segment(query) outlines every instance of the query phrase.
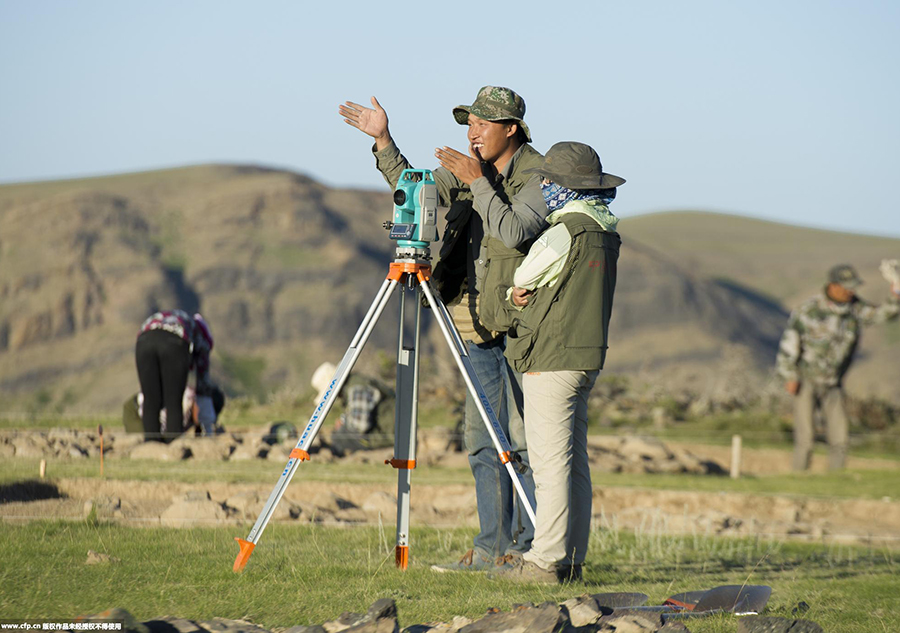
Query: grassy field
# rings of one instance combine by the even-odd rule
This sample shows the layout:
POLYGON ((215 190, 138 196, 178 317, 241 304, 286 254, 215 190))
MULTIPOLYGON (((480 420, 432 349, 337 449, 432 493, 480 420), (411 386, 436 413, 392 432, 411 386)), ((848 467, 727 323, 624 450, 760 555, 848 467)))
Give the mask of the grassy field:
MULTIPOLYGON (((804 616, 831 631, 900 631, 900 572, 897 550, 840 545, 787 543, 757 539, 667 535, 653 527, 627 532, 597 530, 593 535, 583 584, 563 587, 517 586, 471 574, 439 575, 429 570, 430 564, 452 561, 468 548, 474 533, 469 529, 413 528, 411 568, 403 574, 393 567, 394 526, 340 528, 270 523, 244 574, 230 572, 238 548, 232 537, 246 535, 250 525, 185 529, 137 528, 88 520, 71 522, 6 523, 0 545, 0 617, 66 619, 121 606, 141 620, 170 615, 199 620, 221 617, 246 619, 272 629, 334 620, 344 611, 364 612, 379 597, 397 600, 402 627, 429 621, 450 621, 455 614, 478 619, 490 606, 508 610, 518 602, 562 601, 586 592, 633 591, 647 593, 653 605, 676 593, 728 584, 764 584, 774 587, 767 614, 788 617, 801 600, 812 607, 804 616), (116 557, 119 562, 85 565, 88 549, 116 557)), ((835 498, 895 499, 900 485, 900 468, 820 474, 783 474, 740 478, 681 475, 592 473, 594 486, 835 498)), ((106 459, 105 478, 117 480, 256 483, 274 485, 283 466, 280 462, 165 462, 106 459)), ((396 472, 378 463, 330 463, 315 459, 299 469, 297 476, 309 481, 395 484, 396 472)), ((657 435, 673 440, 748 427, 747 418, 738 415, 677 423, 680 434, 664 430, 657 435)), ((472 484, 468 467, 420 467, 414 473, 414 485, 472 484)), ((98 460, 50 460, 48 476, 54 478, 99 478, 98 460)), ((39 459, 10 459, 0 465, 0 484, 35 478, 39 459)), ((688 623, 694 633, 735 632, 735 618, 719 616, 688 623)), ((237 415, 228 427, 260 433, 272 417, 271 408, 259 417, 237 415)), ((788 459, 790 443, 774 439, 760 444, 780 448, 788 459)), ((96 429, 97 419, 85 418, 69 426, 96 429)), ((594 429, 605 432, 651 431, 645 423, 630 429, 594 429)), ((777 431, 777 422, 770 423, 759 430, 777 431)), ((441 419, 437 410, 428 421, 441 419)))
MULTIPOLYGON (((220 617, 249 620, 269 628, 318 623, 337 618, 344 611, 364 612, 376 599, 388 597, 397 601, 401 627, 429 621, 449 621, 455 614, 477 619, 493 606, 507 611, 518 602, 562 601, 587 592, 636 591, 648 594, 652 605, 675 593, 727 584, 768 584, 774 589, 767 614, 787 617, 801 600, 812 607, 805 615, 829 631, 860 632, 900 630, 900 614, 897 610, 898 562, 890 551, 848 547, 820 547, 747 540, 594 532, 583 584, 547 587, 507 583, 476 574, 434 574, 429 564, 450 561, 464 550, 474 534, 467 530, 413 529, 410 570, 400 573, 393 565, 393 529, 373 527, 342 529, 274 524, 269 527, 242 575, 230 571, 237 550, 234 527, 189 529, 129 528, 88 521, 76 523, 38 523, 6 527, 0 546, 0 613, 7 618, 70 618, 115 607, 125 608, 141 621, 167 615, 199 620, 220 617), (116 557, 118 562, 85 565, 89 549, 116 557)), ((723 616, 690 622, 690 630, 701 633, 736 631, 735 619, 723 616)))
MULTIPOLYGON (((900 485, 900 469, 888 470, 850 470, 833 473, 795 473, 760 476, 747 476, 737 479, 721 476, 678 474, 636 474, 592 472, 593 485, 601 487, 625 487, 717 493, 726 492, 771 495, 797 495, 841 499, 869 499, 896 498, 900 485)), ((174 481, 188 483, 210 482, 275 484, 284 465, 280 462, 205 462, 187 461, 176 463, 147 460, 110 460, 105 460, 104 475, 106 479, 146 481, 174 481)), ((350 464, 318 462, 314 460, 300 466, 296 476, 298 480, 360 484, 395 484, 397 476, 394 470, 382 464, 350 464)), ((472 478, 468 467, 430 467, 422 465, 413 472, 413 485, 437 485, 472 484, 472 478)), ((48 464, 48 476, 52 478, 99 478, 99 460, 54 460, 48 464)), ((40 459, 10 459, 0 467, 0 483, 36 479, 40 459)))

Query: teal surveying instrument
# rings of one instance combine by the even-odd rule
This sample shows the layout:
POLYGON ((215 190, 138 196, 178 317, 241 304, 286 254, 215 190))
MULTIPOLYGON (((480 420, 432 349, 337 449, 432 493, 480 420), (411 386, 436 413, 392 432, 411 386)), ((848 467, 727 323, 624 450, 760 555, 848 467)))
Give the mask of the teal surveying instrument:
POLYGON ((535 519, 532 500, 527 497, 517 467, 517 460, 472 365, 466 346, 440 296, 431 286, 431 258, 428 245, 438 239, 436 217, 438 202, 437 186, 430 170, 407 170, 401 175, 393 194, 394 207, 393 220, 384 224, 398 244, 388 274, 294 448, 280 477, 247 538, 235 538, 241 548, 232 568, 237 573, 244 568, 300 463, 310 460, 309 449, 394 291, 399 294, 399 328, 396 370, 396 400, 394 457, 384 462, 398 470, 396 566, 404 571, 409 565, 409 526, 411 470, 416 467, 416 438, 418 405, 420 316, 424 299, 434 315, 490 436, 494 446, 511 479, 521 505, 534 525, 535 519), (418 294, 407 302, 409 293, 418 294), (410 328, 403 327, 411 319, 410 328))
POLYGON ((390 238, 396 240, 399 246, 426 249, 429 243, 437 240, 437 216, 438 196, 437 187, 430 170, 421 170, 405 169, 401 175, 393 194, 394 210, 392 222, 387 222, 384 226, 390 230, 390 238))

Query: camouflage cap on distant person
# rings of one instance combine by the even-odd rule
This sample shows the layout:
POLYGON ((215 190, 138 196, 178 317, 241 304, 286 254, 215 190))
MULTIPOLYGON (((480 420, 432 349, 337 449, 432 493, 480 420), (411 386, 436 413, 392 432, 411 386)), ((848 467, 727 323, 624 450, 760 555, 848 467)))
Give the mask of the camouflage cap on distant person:
POLYGON ((467 124, 469 114, 485 120, 495 122, 499 121, 512 120, 517 122, 522 130, 528 142, 532 141, 529 129, 523 119, 526 108, 524 100, 516 93, 510 89, 504 87, 486 86, 481 88, 472 106, 460 105, 453 109, 454 118, 461 125, 467 124))
POLYGON ((850 264, 842 264, 833 267, 829 272, 828 279, 830 283, 834 283, 849 289, 855 288, 863 284, 855 269, 850 264))

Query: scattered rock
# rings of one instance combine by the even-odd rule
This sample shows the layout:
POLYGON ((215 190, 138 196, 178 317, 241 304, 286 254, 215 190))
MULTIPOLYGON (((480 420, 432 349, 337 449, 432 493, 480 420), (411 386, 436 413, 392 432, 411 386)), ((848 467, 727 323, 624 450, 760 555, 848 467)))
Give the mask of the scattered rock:
POLYGON ((792 614, 800 614, 808 612, 810 608, 810 605, 804 601, 799 601, 797 606, 792 609, 792 614))
POLYGON ((265 459, 281 463, 286 463, 290 458, 292 447, 276 444, 267 451, 265 459))
POLYGON ((757 616, 748 616, 740 619, 738 622, 737 633, 823 633, 823 629, 816 623, 808 620, 797 620, 777 617, 757 616))
POLYGON ((663 626, 661 615, 656 612, 648 612, 625 608, 616 610, 611 614, 600 617, 598 631, 614 631, 618 633, 654 633, 663 626))
POLYGON ((76 459, 85 458, 89 456, 88 450, 87 450, 76 444, 69 447, 66 453, 69 457, 76 459))
POLYGON ((189 527, 195 525, 217 523, 228 518, 228 511, 225 506, 212 500, 208 492, 193 491, 177 499, 160 516, 162 525, 172 527, 189 527))
POLYGON ((612 609, 604 609, 595 598, 585 594, 581 596, 568 600, 561 605, 566 608, 571 625, 575 627, 582 627, 597 622, 602 615, 611 613, 612 609))
POLYGON ((93 513, 95 517, 99 519, 118 518, 122 516, 122 500, 118 497, 98 497, 84 502, 83 509, 83 513, 85 517, 89 517, 93 513))
POLYGON ((647 461, 665 461, 671 458, 671 454, 662 442, 656 438, 644 437, 634 437, 628 436, 619 449, 619 452, 627 458, 636 461, 640 460, 647 461))
POLYGON ((461 616, 455 616, 450 623, 442 623, 420 624, 411 626, 404 629, 402 633, 456 633, 473 622, 471 619, 461 616))
POLYGON ((104 447, 105 452, 111 452, 117 455, 123 456, 128 454, 134 448, 144 443, 143 435, 139 434, 123 433, 111 435, 108 441, 108 445, 104 447))
POLYGON ((235 494, 225 500, 225 505, 233 510, 244 518, 254 516, 258 516, 264 505, 265 501, 259 493, 252 491, 248 491, 235 494))
MULTIPOLYGON (((124 433, 107 433, 104 437, 104 453, 111 457, 165 461, 195 460, 202 461, 241 461, 263 459, 286 464, 294 442, 276 443, 270 446, 264 440, 271 437, 257 434, 223 434, 212 437, 181 436, 169 444, 154 441, 144 442, 142 434, 124 433)), ((626 436, 590 438, 589 457, 592 467, 598 471, 643 473, 680 472, 720 474, 726 470, 714 462, 705 462, 683 450, 671 450, 659 440, 626 436)), ((0 439, 0 458, 17 457, 31 458, 50 457, 65 459, 81 459, 99 456, 99 434, 69 429, 53 429, 49 431, 13 431, 0 439)), ((452 430, 437 428, 419 436, 420 458, 426 463, 459 466, 466 465, 466 454, 449 452, 447 446, 453 436, 452 430)), ((392 457, 392 448, 355 452, 343 457, 335 457, 317 437, 309 451, 322 461, 329 462, 339 459, 344 463, 379 463, 392 457)), ((471 499, 463 501, 448 499, 448 508, 435 508, 439 512, 456 511, 461 504, 474 505, 471 499)), ((662 407, 656 407, 656 417, 667 410, 662 407)))
POLYGON ((100 553, 90 549, 87 554, 87 559, 85 562, 86 565, 91 565, 109 563, 115 563, 120 562, 119 558, 104 553, 100 553))
POLYGON ((361 615, 356 613, 346 612, 335 621, 323 623, 322 627, 329 633, 345 632, 350 633, 399 633, 396 604, 393 599, 383 598, 372 604, 366 613, 361 615))
POLYGON ((380 514, 382 518, 386 520, 395 515, 397 511, 397 499, 395 495, 382 491, 371 493, 363 502, 362 509, 366 512, 376 516, 380 514))
POLYGON ((39 442, 32 436, 25 436, 19 435, 12 438, 11 443, 15 448, 15 457, 20 458, 39 458, 51 455, 47 445, 46 440, 39 442))
POLYGON ((477 507, 474 488, 455 495, 447 494, 432 499, 434 509, 438 512, 445 513, 457 513, 462 509, 467 511, 476 509, 477 507))
POLYGON ((206 461, 219 461, 228 459, 232 452, 236 449, 237 445, 231 438, 224 435, 209 437, 186 437, 180 438, 171 444, 172 447, 179 446, 187 453, 189 452, 191 459, 206 461))
POLYGON ((0 458, 4 459, 11 458, 15 456, 16 450, 15 446, 8 442, 0 443, 0 458))
POLYGON ((336 512, 342 510, 355 509, 359 507, 351 501, 342 497, 330 491, 319 491, 312 496, 310 500, 315 506, 321 509, 336 512))
POLYGON ((238 444, 229 457, 229 461, 243 461, 257 459, 268 453, 268 447, 264 451, 259 442, 250 441, 242 444, 238 444))
POLYGON ((160 442, 152 441, 148 441, 137 446, 130 452, 130 459, 146 459, 158 461, 179 461, 185 458, 185 450, 183 446, 179 444, 168 445, 160 442))
POLYGON ((563 629, 570 622, 565 610, 553 603, 545 603, 536 607, 526 607, 510 612, 494 612, 460 629, 458 633, 516 633, 524 631, 531 633, 554 633, 563 629))
POLYGON ((658 633, 690 633, 689 629, 686 626, 683 622, 672 620, 674 621, 667 621, 658 631, 658 633))
POLYGON ((211 620, 202 621, 198 623, 201 628, 212 633, 270 633, 267 629, 242 620, 231 620, 223 618, 215 618, 211 620))
POLYGON ((153 620, 145 623, 153 632, 164 630, 170 633, 206 633, 206 629, 199 626, 196 621, 168 616, 153 620))

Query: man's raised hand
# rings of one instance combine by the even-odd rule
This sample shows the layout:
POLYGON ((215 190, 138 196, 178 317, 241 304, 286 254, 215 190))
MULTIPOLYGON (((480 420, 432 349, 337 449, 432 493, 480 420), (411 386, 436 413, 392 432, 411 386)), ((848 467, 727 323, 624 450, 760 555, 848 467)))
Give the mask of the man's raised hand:
POLYGON ((374 108, 369 108, 353 102, 348 101, 339 106, 339 113, 347 124, 355 127, 376 140, 380 149, 390 141, 390 136, 388 128, 388 118, 386 112, 373 95, 370 100, 374 108))
POLYGON ((470 185, 477 179, 484 175, 481 161, 476 158, 471 157, 447 146, 435 149, 435 155, 442 167, 446 168, 465 184, 470 185))

